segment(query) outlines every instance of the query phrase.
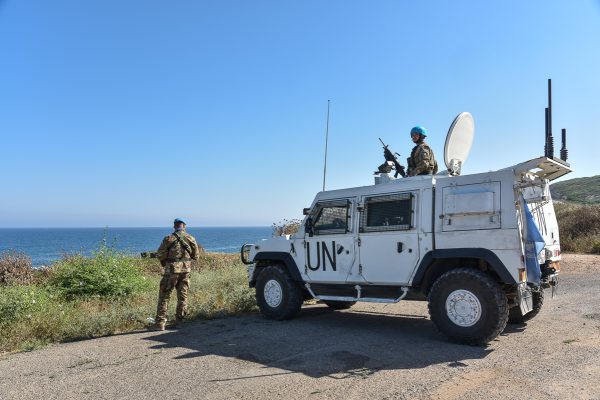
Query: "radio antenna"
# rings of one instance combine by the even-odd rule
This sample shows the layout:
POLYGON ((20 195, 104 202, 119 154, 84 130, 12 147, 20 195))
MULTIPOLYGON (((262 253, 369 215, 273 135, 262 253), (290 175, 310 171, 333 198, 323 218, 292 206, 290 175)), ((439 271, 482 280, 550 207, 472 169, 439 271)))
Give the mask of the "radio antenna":
POLYGON ((554 140, 552 130, 552 94, 551 79, 548 79, 548 101, 547 116, 548 114, 547 121, 548 119, 547 126, 547 153, 545 157, 554 158, 554 140))
POLYGON ((327 160, 328 140, 329 121, 330 111, 330 100, 328 100, 327 107, 327 116, 326 127, 325 148, 324 162, 323 183, 323 191, 325 191, 326 176, 327 160))

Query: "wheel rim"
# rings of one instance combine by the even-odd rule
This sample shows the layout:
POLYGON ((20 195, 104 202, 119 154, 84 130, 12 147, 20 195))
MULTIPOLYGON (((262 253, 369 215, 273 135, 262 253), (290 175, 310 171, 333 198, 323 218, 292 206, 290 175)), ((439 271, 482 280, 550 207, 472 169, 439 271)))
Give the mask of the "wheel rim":
POLYGON ((282 288, 279 282, 273 279, 266 282, 264 289, 264 297, 266 302, 268 306, 274 308, 278 307, 281 303, 282 299, 282 292, 283 294, 282 288))
POLYGON ((480 301, 472 292, 463 289, 453 291, 448 297, 446 301, 446 309, 447 315, 452 322, 457 325, 463 327, 469 327, 475 324, 480 320, 482 313, 482 309, 480 301))

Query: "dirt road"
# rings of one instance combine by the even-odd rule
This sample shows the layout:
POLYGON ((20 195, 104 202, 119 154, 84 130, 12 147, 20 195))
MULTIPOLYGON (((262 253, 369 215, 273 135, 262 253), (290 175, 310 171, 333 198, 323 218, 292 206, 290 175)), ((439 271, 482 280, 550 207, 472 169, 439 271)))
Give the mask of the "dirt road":
POLYGON ((566 255, 558 296, 552 299, 548 290, 544 307, 537 317, 524 326, 509 325, 503 334, 486 347, 472 347, 448 343, 429 320, 425 302, 404 302, 394 305, 359 304, 349 311, 333 312, 323 305, 307 306, 295 320, 275 323, 254 315, 190 323, 181 331, 134 333, 59 345, 33 352, 8 355, 0 359, 0 399, 263 399, 267 398, 316 399, 600 399, 600 257, 566 255))

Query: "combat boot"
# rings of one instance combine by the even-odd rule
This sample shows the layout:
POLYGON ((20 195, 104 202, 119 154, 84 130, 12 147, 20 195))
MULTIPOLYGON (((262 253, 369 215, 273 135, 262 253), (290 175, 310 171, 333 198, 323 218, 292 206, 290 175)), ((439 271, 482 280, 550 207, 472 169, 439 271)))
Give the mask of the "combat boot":
POLYGON ((179 329, 183 328, 184 319, 176 318, 173 327, 175 329, 179 329))
POLYGON ((163 322, 156 322, 148 327, 148 330, 153 331, 164 331, 165 329, 165 323, 163 322))

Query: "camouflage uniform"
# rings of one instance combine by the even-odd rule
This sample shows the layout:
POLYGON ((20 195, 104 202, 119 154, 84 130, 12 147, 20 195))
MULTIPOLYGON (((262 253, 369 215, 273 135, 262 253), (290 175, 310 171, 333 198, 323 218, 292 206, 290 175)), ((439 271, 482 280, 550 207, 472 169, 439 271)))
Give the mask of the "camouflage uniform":
POLYGON ((191 270, 192 260, 197 260, 199 257, 199 248, 195 238, 183 230, 181 231, 176 231, 164 238, 157 252, 157 256, 164 268, 164 273, 160 283, 159 296, 155 321, 164 324, 166 320, 169 300, 174 287, 177 291, 177 301, 176 317, 178 321, 182 321, 186 314, 187 310, 187 299, 189 287, 189 277, 191 270))
POLYGON ((424 142, 420 142, 411 150, 411 156, 407 160, 408 167, 407 174, 409 176, 437 174, 438 170, 438 166, 434 156, 433 150, 424 142))

